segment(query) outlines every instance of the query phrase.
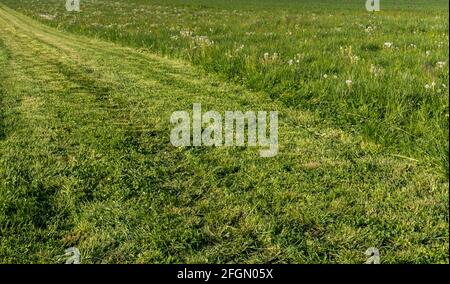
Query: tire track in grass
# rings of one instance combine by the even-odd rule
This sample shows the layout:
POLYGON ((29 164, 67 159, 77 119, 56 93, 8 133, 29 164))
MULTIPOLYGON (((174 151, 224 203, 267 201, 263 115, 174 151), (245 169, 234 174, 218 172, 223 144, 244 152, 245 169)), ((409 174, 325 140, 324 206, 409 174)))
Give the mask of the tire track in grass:
POLYGON ((0 38, 0 71, 0 85, 0 141, 4 139, 5 139, 6 134, 5 123, 4 119, 5 119, 6 104, 5 103, 6 91, 3 85, 6 77, 5 72, 7 72, 9 65, 9 52, 6 47, 6 46, 2 40, 0 38))

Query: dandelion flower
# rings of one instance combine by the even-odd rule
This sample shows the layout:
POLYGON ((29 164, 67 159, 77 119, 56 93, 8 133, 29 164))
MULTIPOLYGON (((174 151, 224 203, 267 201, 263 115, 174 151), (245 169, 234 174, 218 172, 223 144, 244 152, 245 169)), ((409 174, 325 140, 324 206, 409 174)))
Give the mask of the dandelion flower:
POLYGON ((391 42, 385 42, 384 45, 384 47, 389 48, 393 47, 393 43, 391 42))
POLYGON ((436 63, 437 67, 439 68, 443 68, 446 64, 446 62, 442 61, 440 61, 436 63))
POLYGON ((365 32, 369 33, 373 31, 373 27, 371 26, 367 26, 369 27, 365 28, 365 32))
POLYGON ((427 84, 425 85, 425 89, 429 90, 432 89, 434 90, 434 88, 436 85, 437 84, 433 81, 431 84, 427 84))
POLYGON ((54 15, 43 14, 39 14, 39 16, 47 20, 54 20, 56 16, 54 15))
POLYGON ((193 35, 193 32, 188 30, 181 30, 180 33, 181 36, 185 38, 190 37, 194 36, 193 35))

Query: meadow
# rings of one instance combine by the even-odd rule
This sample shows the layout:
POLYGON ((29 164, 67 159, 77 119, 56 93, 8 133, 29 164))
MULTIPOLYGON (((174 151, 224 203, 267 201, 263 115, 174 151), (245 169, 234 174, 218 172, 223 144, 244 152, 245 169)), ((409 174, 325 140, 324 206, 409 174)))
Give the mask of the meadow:
POLYGON ((0 262, 60 262, 60 255, 68 245, 79 247, 86 262, 115 262, 314 263, 362 263, 366 247, 379 247, 385 263, 448 263, 448 44, 448 1, 381 1, 381 12, 370 13, 365 10, 365 1, 223 0, 164 1, 150 0, 81 0, 81 12, 66 12, 63 0, 1 0, 0 35, 0 93, 1 97, 0 124, 0 203, 0 262), (253 149, 173 148, 168 143, 170 112, 180 109, 189 109, 197 100, 211 109, 277 109, 280 114, 280 154, 272 160, 258 159, 253 149))

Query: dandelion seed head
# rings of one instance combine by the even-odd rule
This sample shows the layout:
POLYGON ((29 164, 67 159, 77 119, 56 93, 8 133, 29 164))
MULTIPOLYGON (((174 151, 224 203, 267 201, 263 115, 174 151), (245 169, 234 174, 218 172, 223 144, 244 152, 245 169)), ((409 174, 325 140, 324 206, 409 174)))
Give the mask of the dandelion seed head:
POLYGON ((443 68, 446 64, 446 62, 444 61, 440 61, 436 63, 436 66, 439 68, 443 68))

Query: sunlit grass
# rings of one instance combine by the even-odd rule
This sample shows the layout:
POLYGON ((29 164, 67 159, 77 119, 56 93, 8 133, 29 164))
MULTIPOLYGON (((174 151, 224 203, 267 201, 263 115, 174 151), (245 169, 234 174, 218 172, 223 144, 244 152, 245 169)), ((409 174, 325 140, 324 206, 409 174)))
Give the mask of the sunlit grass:
POLYGON ((361 133, 401 154, 439 165, 447 175, 448 151, 447 141, 448 131, 448 3, 444 1, 383 1, 382 12, 369 14, 361 1, 264 1, 260 3, 237 1, 227 4, 223 1, 82 1, 82 11, 78 13, 67 13, 60 1, 38 1, 26 0, 9 4, 47 23, 72 32, 95 36, 133 46, 147 48, 160 54, 182 58, 251 89, 265 91, 272 99, 281 101, 287 106, 311 110, 340 127, 361 133), (345 82, 349 80, 353 82, 351 89, 345 82))
POLYGON ((55 31, 10 11, 0 13, 0 262, 61 262, 60 256, 68 246, 78 246, 85 262, 153 262, 363 263, 367 247, 379 247, 384 263, 407 263, 448 262, 448 4, 444 1, 396 1, 389 1, 380 13, 372 14, 365 11, 363 1, 345 1, 341 4, 313 1, 262 1, 234 2, 197 0, 185 5, 178 1, 82 1, 82 10, 79 14, 65 12, 63 1, 1 0, 7 5, 61 31, 55 31), (197 102, 213 110, 278 110, 280 114, 280 153, 275 159, 261 160, 253 148, 175 148, 169 144, 170 113, 177 110, 188 110, 197 102), (119 42, 124 48, 97 39, 119 42))

